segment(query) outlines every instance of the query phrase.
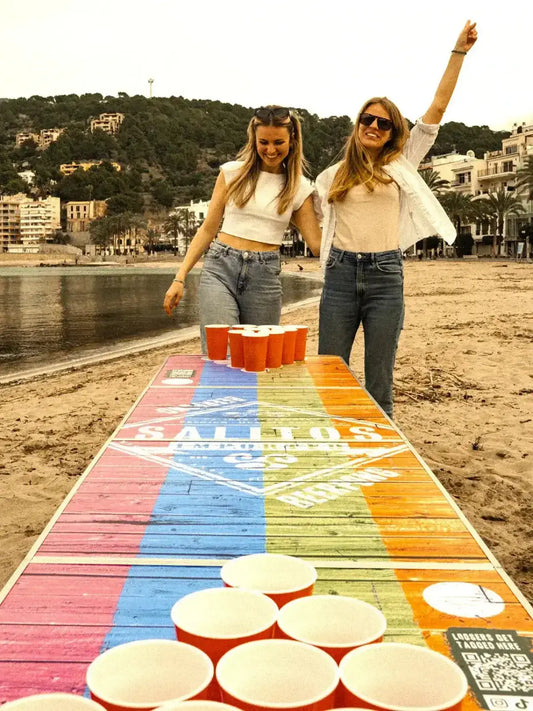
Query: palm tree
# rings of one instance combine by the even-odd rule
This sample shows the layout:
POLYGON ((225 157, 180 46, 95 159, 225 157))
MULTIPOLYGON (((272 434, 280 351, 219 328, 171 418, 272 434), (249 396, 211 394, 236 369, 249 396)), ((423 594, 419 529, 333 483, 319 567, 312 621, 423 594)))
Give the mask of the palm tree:
MULTIPOLYGON (((455 226, 458 237, 460 234, 461 226, 463 222, 469 221, 472 216, 472 196, 468 194, 453 192, 448 192, 438 196, 438 198, 449 217, 455 226)), ((455 251, 457 239, 453 244, 455 251)))
MULTIPOLYGON (((419 174, 431 191, 438 197, 442 194, 442 192, 448 189, 450 184, 449 181, 440 177, 440 173, 430 168, 431 169, 418 170, 419 174)), ((424 238, 422 241, 423 256, 427 257, 428 242, 428 238, 424 238)), ((437 239, 437 247, 438 245, 438 237, 437 239)), ((433 247, 429 248, 433 250, 433 247)))
POLYGON ((524 166, 517 171, 517 179, 516 187, 519 189, 525 187, 528 191, 528 196, 529 200, 533 200, 533 155, 529 155, 526 159, 524 166))
POLYGON ((89 230, 91 235, 91 240, 93 244, 97 245, 105 252, 112 240, 113 236, 113 226, 110 217, 100 217, 91 222, 89 226, 89 230))
POLYGON ((424 170, 418 170, 419 174, 430 189, 434 194, 438 195, 443 191, 448 189, 450 185, 449 181, 441 178, 439 172, 432 169, 426 169, 424 170))
POLYGON ((493 256, 496 256, 498 244, 504 236, 504 224, 507 217, 518 215, 524 212, 525 208, 519 197, 500 188, 496 192, 481 196, 479 200, 487 203, 487 217, 495 223, 497 229, 494 230, 492 250, 493 248, 493 256))
POLYGON ((125 234, 130 231, 133 223, 133 215, 128 212, 113 215, 107 218, 110 224, 110 228, 112 232, 113 241, 116 251, 117 240, 122 237, 125 241, 125 234))
POLYGON ((163 228, 166 232, 171 234, 173 238, 173 244, 174 248, 173 251, 175 257, 178 252, 178 240, 181 229, 182 219, 175 213, 171 213, 167 218, 164 224, 163 223, 163 228))
POLYGON ((185 238, 185 251, 188 248, 190 241, 196 230, 197 226, 194 214, 190 212, 188 208, 177 208, 174 212, 170 214, 164 224, 165 231, 171 233, 173 237, 174 247, 174 256, 177 252, 178 237, 181 235, 185 238))
POLYGON ((148 228, 146 235, 146 241, 148 245, 148 250, 149 254, 153 254, 153 248, 155 243, 159 241, 160 233, 156 229, 152 228, 148 228))
POLYGON ((185 249, 187 250, 190 242, 196 231, 197 225, 195 215, 186 208, 179 208, 175 211, 181 221, 182 227, 181 231, 185 239, 185 249))

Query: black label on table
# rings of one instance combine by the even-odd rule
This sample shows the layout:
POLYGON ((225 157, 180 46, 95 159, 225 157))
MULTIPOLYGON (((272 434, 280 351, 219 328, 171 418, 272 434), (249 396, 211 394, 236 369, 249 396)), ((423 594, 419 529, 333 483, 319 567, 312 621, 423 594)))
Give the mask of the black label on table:
POLYGON ((471 689, 481 706, 492 711, 533 711, 533 656, 531 652, 531 639, 519 636, 515 630, 489 630, 485 628, 449 628, 446 633, 453 657, 466 674, 471 689))

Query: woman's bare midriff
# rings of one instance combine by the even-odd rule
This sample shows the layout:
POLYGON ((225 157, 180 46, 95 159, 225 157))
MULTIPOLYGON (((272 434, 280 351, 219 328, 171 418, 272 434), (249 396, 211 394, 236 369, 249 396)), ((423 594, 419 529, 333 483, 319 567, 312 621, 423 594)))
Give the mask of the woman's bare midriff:
POLYGON ((279 245, 258 242, 220 232, 217 236, 218 241, 238 250, 261 251, 279 251, 279 245))

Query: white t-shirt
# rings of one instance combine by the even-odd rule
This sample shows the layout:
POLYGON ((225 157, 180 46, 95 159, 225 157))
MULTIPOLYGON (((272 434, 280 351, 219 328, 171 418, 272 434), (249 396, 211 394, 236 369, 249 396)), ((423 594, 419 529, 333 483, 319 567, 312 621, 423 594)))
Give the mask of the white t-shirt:
MULTIPOLYGON (((278 213, 278 196, 283 187, 285 179, 284 175, 261 171, 258 180, 254 194, 243 208, 238 208, 231 199, 226 204, 221 232, 253 241, 269 244, 281 245, 284 233, 289 224, 293 212, 299 209, 307 197, 312 194, 314 189, 309 180, 302 176, 299 188, 289 208, 282 214, 278 213)), ((224 163, 221 167, 227 186, 235 177, 243 164, 240 160, 224 163)))

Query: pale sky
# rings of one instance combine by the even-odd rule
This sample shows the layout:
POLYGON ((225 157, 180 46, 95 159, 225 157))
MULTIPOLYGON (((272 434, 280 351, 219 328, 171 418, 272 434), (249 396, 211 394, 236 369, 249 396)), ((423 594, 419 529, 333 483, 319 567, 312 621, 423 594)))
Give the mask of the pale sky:
POLYGON ((459 32, 468 18, 478 22, 479 40, 466 58, 458 86, 443 120, 509 130, 514 122, 533 123, 533 93, 531 87, 531 40, 533 25, 533 1, 525 0, 504 3, 487 0, 409 0, 239 0, 0 0, 0 97, 8 98, 94 92, 115 96, 119 92, 149 95, 148 79, 153 77, 153 96, 175 96, 226 101, 252 107, 273 103, 306 109, 322 117, 346 114, 353 118, 366 98, 386 94, 411 121, 422 115, 430 102, 459 32))

